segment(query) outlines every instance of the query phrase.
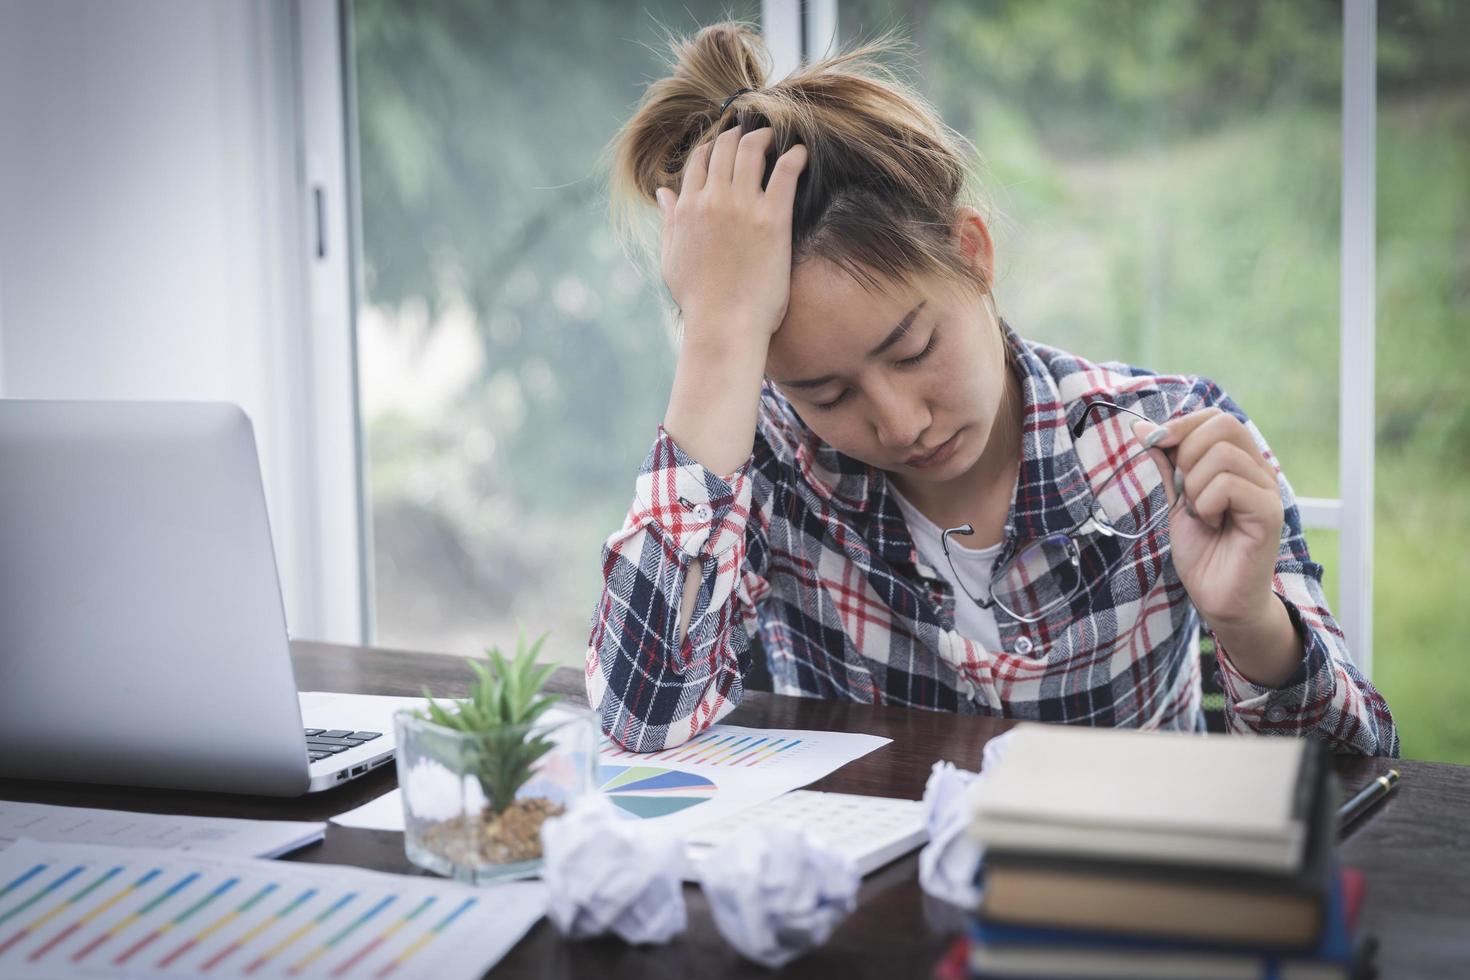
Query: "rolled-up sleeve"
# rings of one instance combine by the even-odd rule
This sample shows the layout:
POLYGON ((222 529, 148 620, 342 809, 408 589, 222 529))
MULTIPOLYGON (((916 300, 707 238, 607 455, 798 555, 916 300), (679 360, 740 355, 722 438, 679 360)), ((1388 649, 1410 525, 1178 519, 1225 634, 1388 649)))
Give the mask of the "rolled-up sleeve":
POLYGON ((603 546, 603 591, 593 617, 585 668, 588 699, 610 738, 632 751, 645 752, 680 744, 719 720, 739 703, 749 662, 747 623, 753 623, 752 584, 759 593, 759 574, 750 567, 748 536, 761 534, 761 522, 753 516, 751 461, 729 476, 719 476, 698 464, 660 427, 656 441, 640 469, 633 503, 625 523, 603 546), (682 642, 679 638, 679 618, 689 563, 703 562, 692 616, 682 642))

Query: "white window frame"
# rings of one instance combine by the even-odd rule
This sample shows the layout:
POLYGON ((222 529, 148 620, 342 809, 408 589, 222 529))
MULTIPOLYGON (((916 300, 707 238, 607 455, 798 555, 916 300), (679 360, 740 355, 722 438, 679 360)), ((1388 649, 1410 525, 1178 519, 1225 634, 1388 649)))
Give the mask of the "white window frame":
POLYGON ((358 207, 354 178, 356 153, 349 124, 353 108, 346 0, 290 0, 288 16, 296 61, 297 173, 301 211, 297 230, 305 243, 305 337, 294 353, 306 361, 288 375, 305 379, 299 423, 309 433, 312 458, 298 460, 314 500, 311 526, 305 529, 314 584, 315 628, 309 636, 356 644, 371 644, 374 628, 369 509, 366 498, 356 346, 357 250, 353 224, 358 207))
MULTIPOLYGON (((355 316, 359 290, 357 271, 355 147, 351 146, 353 102, 351 50, 347 42, 351 0, 295 0, 301 87, 301 140, 308 201, 318 189, 327 204, 320 229, 311 213, 305 219, 327 243, 327 256, 313 256, 309 277, 314 341, 309 352, 319 440, 326 457, 316 472, 319 514, 335 516, 321 527, 323 621, 339 625, 354 619, 364 643, 374 636, 371 548, 356 369, 355 316)), ((1338 530, 1340 542, 1336 615, 1356 663, 1369 676, 1372 670, 1376 295, 1376 0, 1345 0, 1343 32, 1340 289, 1339 438, 1339 499, 1303 497, 1298 500, 1304 528, 1338 530)), ((837 42, 838 0, 762 0, 761 25, 779 79, 805 61, 823 57, 837 42)))
POLYGON ((1374 522, 1376 285, 1376 0, 1347 0, 1344 6, 1343 45, 1341 223, 1340 272, 1339 477, 1341 504, 1335 526, 1340 533, 1339 588, 1335 612, 1357 664, 1368 677, 1372 672, 1374 522))
POLYGON ((1376 239, 1376 0, 1346 0, 1343 18, 1339 345, 1339 498, 1297 498, 1304 528, 1339 531, 1338 593, 1334 615, 1344 631, 1350 653, 1366 676, 1372 673, 1374 486, 1375 447, 1376 239))

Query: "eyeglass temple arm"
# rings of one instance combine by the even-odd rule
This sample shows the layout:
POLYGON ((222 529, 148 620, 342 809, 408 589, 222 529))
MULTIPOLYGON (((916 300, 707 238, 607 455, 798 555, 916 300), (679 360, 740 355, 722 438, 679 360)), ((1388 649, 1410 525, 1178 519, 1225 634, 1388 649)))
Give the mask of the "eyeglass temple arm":
POLYGON ((1094 412, 1104 409, 1109 409, 1127 414, 1152 424, 1157 424, 1153 420, 1138 412, 1106 400, 1094 400, 1087 403, 1083 414, 1071 428, 1072 439, 1078 439, 1088 423, 1090 417, 1094 412))

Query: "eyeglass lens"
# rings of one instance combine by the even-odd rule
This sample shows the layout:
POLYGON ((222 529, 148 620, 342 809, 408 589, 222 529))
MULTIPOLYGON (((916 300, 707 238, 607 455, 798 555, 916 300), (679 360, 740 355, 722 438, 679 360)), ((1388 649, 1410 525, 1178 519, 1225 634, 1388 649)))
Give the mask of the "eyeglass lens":
POLYGON ((1067 534, 1055 534, 1034 542, 1017 554, 992 584, 992 598, 1018 619, 1032 620, 1071 598, 1080 585, 1079 555, 1075 541, 1067 534))

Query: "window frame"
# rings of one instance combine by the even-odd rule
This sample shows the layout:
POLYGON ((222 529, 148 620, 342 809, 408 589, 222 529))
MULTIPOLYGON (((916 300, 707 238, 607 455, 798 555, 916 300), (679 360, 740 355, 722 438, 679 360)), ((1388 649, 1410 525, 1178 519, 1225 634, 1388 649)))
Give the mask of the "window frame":
POLYGON ((349 0, 292 0, 287 17, 295 68, 297 187, 300 210, 294 232, 302 240, 305 340, 288 354, 305 362, 278 365, 278 377, 302 382, 298 401, 307 416, 296 423, 312 435, 312 459, 298 453, 294 461, 313 499, 302 543, 315 585, 310 594, 314 638, 357 644, 371 644, 374 630, 370 507, 366 495, 366 460, 363 452, 356 333, 361 248, 356 232, 361 200, 356 192, 356 126, 351 54, 349 0))

